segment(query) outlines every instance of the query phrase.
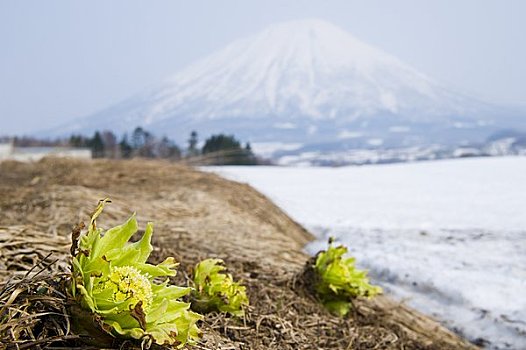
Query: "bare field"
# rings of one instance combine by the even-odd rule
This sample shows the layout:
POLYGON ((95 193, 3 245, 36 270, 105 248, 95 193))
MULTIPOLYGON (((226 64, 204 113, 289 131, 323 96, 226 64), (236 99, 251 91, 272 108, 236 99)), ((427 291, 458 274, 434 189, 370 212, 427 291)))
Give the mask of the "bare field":
MULTIPOLYGON (((11 162, 0 162, 0 288, 12 276, 19 275, 52 252, 49 261, 58 259, 47 272, 68 271, 69 234, 76 223, 86 221, 99 199, 110 197, 112 202, 99 220, 99 226, 108 227, 120 223, 136 211, 141 228, 149 221, 154 221, 153 259, 158 262, 170 254, 182 263, 176 282, 184 283, 192 267, 202 258, 217 257, 224 259, 235 277, 243 280, 248 289, 251 306, 244 320, 239 320, 216 314, 208 315, 201 327, 205 335, 195 349, 468 349, 473 347, 436 323, 405 306, 382 296, 374 300, 358 300, 350 318, 342 319, 329 315, 301 286, 303 281, 297 279, 309 257, 301 250, 312 238, 311 234, 292 220, 265 197, 248 186, 223 179, 213 174, 203 173, 183 166, 162 162, 140 160, 128 161, 77 161, 58 159, 47 159, 30 164, 11 162)), ((0 328, 3 345, 16 349, 10 333, 0 328)), ((66 336, 53 346, 67 348, 80 345, 66 336)), ((49 342, 42 341, 32 348, 44 348, 49 342)))

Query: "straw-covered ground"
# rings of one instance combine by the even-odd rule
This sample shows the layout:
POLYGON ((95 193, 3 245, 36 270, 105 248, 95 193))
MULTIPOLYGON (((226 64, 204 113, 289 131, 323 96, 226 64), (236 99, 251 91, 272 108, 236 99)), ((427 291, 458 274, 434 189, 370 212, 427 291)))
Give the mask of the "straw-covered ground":
MULTIPOLYGON (((200 325, 204 335, 199 344, 188 348, 203 349, 467 349, 475 348, 429 319, 385 296, 370 300, 357 300, 349 317, 341 319, 331 315, 305 291, 301 271, 309 257, 301 250, 312 236, 262 195, 246 185, 233 182, 183 166, 151 161, 81 161, 49 159, 33 164, 0 162, 0 348, 25 349, 90 348, 81 343, 71 328, 65 294, 64 275, 68 273, 71 228, 80 221, 87 222, 90 213, 100 198, 110 197, 112 201, 99 220, 99 226, 110 227, 121 223, 135 211, 142 228, 148 220, 155 223, 152 262, 159 262, 167 256, 174 256, 181 264, 176 282, 184 284, 192 267, 202 258, 217 257, 225 260, 230 272, 246 285, 251 304, 244 319, 231 318, 221 314, 208 315, 200 325)), ((117 348, 129 348, 135 345, 129 344, 116 344, 117 348)))

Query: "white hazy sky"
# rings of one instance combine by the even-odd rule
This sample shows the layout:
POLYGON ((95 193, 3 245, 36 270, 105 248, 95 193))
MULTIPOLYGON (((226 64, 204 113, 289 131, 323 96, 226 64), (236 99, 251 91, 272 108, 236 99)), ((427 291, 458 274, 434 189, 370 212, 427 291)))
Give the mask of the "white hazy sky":
POLYGON ((234 39, 254 33, 275 22, 305 18, 321 18, 334 23, 366 42, 396 56, 417 69, 454 89, 491 102, 526 105, 526 1, 522 0, 322 0, 317 1, 301 0, 224 0, 220 1, 134 0, 45 0, 0 0, 0 134, 26 133, 47 128, 92 113, 160 81, 197 59, 220 48, 234 39))

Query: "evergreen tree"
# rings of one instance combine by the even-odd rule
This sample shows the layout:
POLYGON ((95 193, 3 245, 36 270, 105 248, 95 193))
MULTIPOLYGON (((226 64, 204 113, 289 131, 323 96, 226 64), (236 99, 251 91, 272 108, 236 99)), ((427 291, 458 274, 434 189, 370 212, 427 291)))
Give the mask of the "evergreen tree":
POLYGON ((145 142, 145 132, 143 128, 141 127, 136 127, 133 132, 131 138, 131 145, 133 149, 134 150, 138 150, 144 146, 145 142))
POLYGON ((201 153, 206 154, 214 152, 234 150, 240 150, 241 148, 240 143, 233 136, 229 136, 222 134, 217 135, 213 135, 205 141, 205 145, 204 145, 201 153))
POLYGON ((122 158, 127 159, 131 158, 132 156, 133 149, 128 140, 128 138, 126 132, 123 136, 123 137, 119 144, 120 152, 122 158))
POLYGON ((257 160, 252 152, 249 143, 243 148, 238 140, 237 141, 233 135, 218 134, 220 135, 213 135, 205 141, 202 151, 203 155, 208 155, 207 159, 208 163, 218 165, 253 165, 257 164, 257 160))
POLYGON ((104 155, 104 145, 100 134, 97 130, 91 140, 90 139, 89 145, 91 149, 93 158, 102 158, 104 155))
POLYGON ((74 135, 74 134, 70 136, 69 143, 70 146, 73 147, 79 148, 84 146, 83 143, 83 137, 80 135, 74 135))
POLYGON ((149 132, 145 130, 144 129, 143 138, 143 145, 139 150, 138 155, 142 157, 149 158, 154 158, 158 155, 155 152, 156 144, 156 140, 154 136, 149 132))
POLYGON ((198 141, 198 135, 196 131, 192 131, 190 135, 190 137, 188 141, 188 155, 191 156, 195 156, 199 154, 199 151, 197 147, 198 141))
POLYGON ((149 132, 145 130, 141 127, 136 127, 132 134, 131 139, 131 145, 133 149, 133 155, 141 157, 152 158, 156 157, 155 150, 155 137, 149 132))

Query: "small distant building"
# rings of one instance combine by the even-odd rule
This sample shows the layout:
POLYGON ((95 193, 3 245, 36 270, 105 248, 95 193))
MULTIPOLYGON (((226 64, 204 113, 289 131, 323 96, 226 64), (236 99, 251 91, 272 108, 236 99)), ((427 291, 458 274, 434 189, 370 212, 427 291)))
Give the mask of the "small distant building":
POLYGON ((86 148, 53 147, 15 147, 12 142, 8 143, 0 143, 0 161, 7 160, 14 160, 24 162, 38 161, 45 157, 57 157, 83 159, 92 159, 92 153, 90 149, 86 148))
POLYGON ((0 143, 0 161, 5 159, 9 159, 9 158, 13 151, 13 145, 10 141, 9 143, 0 143))

